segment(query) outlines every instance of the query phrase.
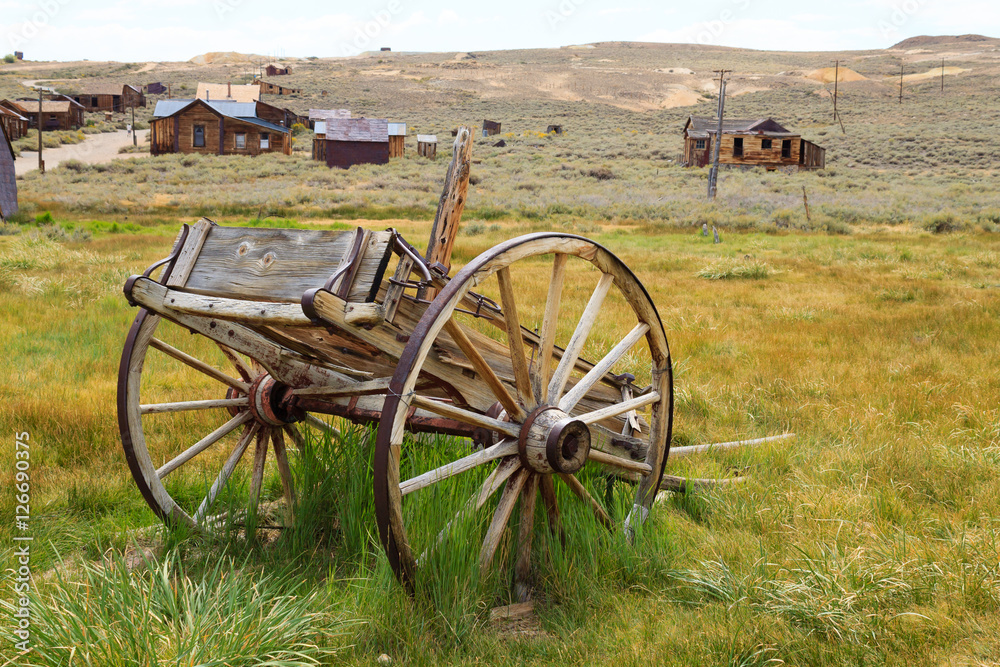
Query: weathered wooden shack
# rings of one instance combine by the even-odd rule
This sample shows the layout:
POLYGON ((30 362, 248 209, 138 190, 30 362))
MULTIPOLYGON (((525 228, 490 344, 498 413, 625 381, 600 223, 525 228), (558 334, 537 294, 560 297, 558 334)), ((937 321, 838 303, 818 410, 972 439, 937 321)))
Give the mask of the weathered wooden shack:
POLYGON ((19 61, 23 61, 24 57, 24 56, 23 52, 19 51, 15 51, 14 54, 15 59, 19 61))
POLYGON ((141 86, 125 84, 106 83, 108 84, 89 84, 81 91, 68 96, 82 106, 85 111, 92 112, 108 112, 123 113, 134 107, 146 107, 146 101, 141 86))
POLYGON ((262 79, 258 79, 254 82, 259 86, 259 91, 261 95, 265 94, 278 95, 297 95, 302 93, 301 89, 286 87, 273 83, 265 81, 262 79))
POLYGON ((351 112, 347 109, 310 109, 308 113, 308 127, 315 131, 315 123, 318 121, 326 121, 332 119, 347 119, 351 118, 351 112))
MULTIPOLYGON (((43 100, 41 104, 41 119, 43 131, 77 129, 83 125, 83 110, 79 106, 75 106, 71 100, 43 100)), ((13 110, 27 118, 29 128, 37 128, 39 124, 39 101, 32 99, 22 99, 14 102, 17 108, 13 110)))
POLYGON ((322 151, 326 164, 330 167, 348 168, 360 164, 386 164, 389 160, 389 144, 388 123, 387 119, 372 119, 362 118, 352 119, 334 118, 325 121, 324 144, 322 151))
MULTIPOLYGON (((790 131, 770 118, 757 119, 724 119, 720 144, 720 164, 745 167, 761 166, 767 169, 800 170, 825 168, 825 149, 803 138, 797 133, 790 131)), ((718 131, 718 118, 690 116, 684 127, 684 165, 696 167, 702 167, 711 163, 713 152, 713 142, 718 131)))
POLYGON ((16 104, 3 99, 0 103, 0 125, 2 125, 10 141, 15 141, 23 136, 27 133, 29 125, 28 119, 19 111, 15 110, 16 104))
POLYGON ((417 135, 418 147, 418 155, 431 159, 435 159, 438 140, 436 135, 417 135))
POLYGON ((401 158, 405 156, 405 138, 407 134, 407 127, 405 123, 398 123, 388 122, 389 148, 389 158, 401 158))
POLYGON ((170 153, 191 153, 229 155, 257 155, 263 153, 278 153, 291 154, 291 134, 289 129, 257 117, 255 103, 243 103, 227 101, 179 100, 158 101, 150 127, 151 154, 156 155, 170 153))
POLYGON ((279 67, 272 64, 268 64, 265 69, 266 76, 272 77, 275 76, 282 76, 291 74, 291 68, 286 66, 287 67, 279 67))
POLYGON ((220 84, 214 84, 198 82, 195 98, 207 101, 231 101, 248 103, 260 100, 260 87, 255 84, 234 85, 230 83, 220 84))
POLYGON ((326 163, 326 121, 314 121, 314 130, 315 134, 313 142, 312 155, 312 159, 326 163))
POLYGON ((502 125, 501 123, 488 120, 484 120, 482 130, 483 128, 483 136, 486 137, 495 135, 501 133, 502 129, 502 125))
POLYGON ((257 117, 267 121, 284 127, 291 128, 294 124, 298 123, 306 125, 307 119, 290 109, 275 106, 262 101, 255 102, 257 117))
POLYGON ((146 93, 152 95, 166 94, 168 92, 168 88, 160 82, 154 82, 146 84, 146 93))
POLYGON ((0 220, 5 220, 18 211, 18 203, 14 152, 4 126, 0 125, 0 220))

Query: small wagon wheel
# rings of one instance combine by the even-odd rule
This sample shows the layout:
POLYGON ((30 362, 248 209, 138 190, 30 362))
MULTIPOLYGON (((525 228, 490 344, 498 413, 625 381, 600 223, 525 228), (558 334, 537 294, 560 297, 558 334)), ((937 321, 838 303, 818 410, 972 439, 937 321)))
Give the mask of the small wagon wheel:
POLYGON ((600 245, 577 236, 543 232, 514 239, 483 253, 460 271, 429 306, 410 337, 392 379, 379 426, 374 471, 376 513, 381 540, 397 577, 412 589, 415 572, 447 537, 456 521, 479 520, 475 547, 482 576, 496 569, 495 558, 519 500, 515 587, 520 598, 528 595, 536 496, 540 494, 551 528, 560 521, 553 479, 558 478, 599 522, 610 528, 620 525, 628 537, 647 516, 663 474, 672 424, 672 373, 668 346, 660 318, 647 292, 624 263, 600 245), (480 428, 482 449, 449 448, 403 437, 407 418, 416 408, 480 428), (465 404, 416 390, 418 377, 440 373, 441 364, 457 364, 464 373, 450 381, 465 399, 465 404), (616 520, 594 469, 635 482, 616 520), (525 273, 548 278, 547 297, 527 299, 514 283, 525 273), (620 444, 641 445, 642 456, 630 455, 620 444), (649 384, 632 392, 633 374, 649 384), (537 335, 523 325, 541 324, 537 335))
MULTIPOLYGON (((253 360, 141 308, 132 326, 123 349, 118 381, 118 420, 123 446, 132 475, 149 506, 168 524, 183 525, 212 532, 255 515, 258 529, 278 529, 290 524, 295 492, 285 442, 301 447, 302 435, 294 419, 282 413, 269 394, 270 376, 253 360), (284 503, 269 503, 270 511, 263 511, 262 500, 281 494, 284 503), (231 501, 242 505, 227 517, 223 510, 232 509, 231 501), (264 489, 269 477, 275 490, 264 489)), ((329 426, 309 414, 306 420, 323 429, 329 426)))

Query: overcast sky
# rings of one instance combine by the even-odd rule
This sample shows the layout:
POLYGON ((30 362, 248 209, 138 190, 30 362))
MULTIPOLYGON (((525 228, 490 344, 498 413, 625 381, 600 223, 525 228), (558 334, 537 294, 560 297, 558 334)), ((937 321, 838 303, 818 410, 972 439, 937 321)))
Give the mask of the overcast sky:
POLYGON ((1000 6, 993 0, 790 0, 706 0, 668 3, 651 0, 509 0, 459 3, 434 0, 358 0, 351 2, 225 0, 0 0, 0 36, 3 53, 19 50, 30 60, 80 60, 157 61, 184 60, 212 50, 290 56, 343 56, 387 46, 397 51, 467 51, 551 47, 600 41, 644 41, 697 43, 774 50, 855 50, 884 48, 913 35, 976 33, 1000 37, 1000 6))

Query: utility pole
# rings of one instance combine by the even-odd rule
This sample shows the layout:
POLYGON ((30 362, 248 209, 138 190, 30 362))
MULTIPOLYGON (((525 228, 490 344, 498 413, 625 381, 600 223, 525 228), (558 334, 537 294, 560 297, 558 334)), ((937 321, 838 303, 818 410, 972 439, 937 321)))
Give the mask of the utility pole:
POLYGON ((835 86, 833 98, 834 110, 834 120, 836 121, 838 117, 837 112, 838 89, 839 75, 839 60, 835 60, 835 78, 834 82, 835 86))
POLYGON ((39 87, 38 110, 38 119, 37 123, 38 137, 38 169, 43 175, 45 172, 43 156, 43 145, 42 132, 43 114, 42 110, 43 104, 43 92, 41 87, 39 87))
POLYGON ((137 147, 137 142, 135 121, 134 112, 135 106, 135 102, 133 97, 131 108, 131 117, 132 121, 131 124, 133 141, 133 145, 137 147))
POLYGON ((901 61, 900 77, 899 90, 899 104, 902 104, 903 98, 903 77, 904 65, 901 61))
POLYGON ((725 74, 732 71, 723 69, 714 71, 720 75, 720 87, 718 107, 718 120, 717 129, 713 143, 713 163, 709 173, 708 194, 709 199, 714 199, 716 195, 720 153, 720 148, 723 126, 724 107, 726 83, 725 80, 725 74))

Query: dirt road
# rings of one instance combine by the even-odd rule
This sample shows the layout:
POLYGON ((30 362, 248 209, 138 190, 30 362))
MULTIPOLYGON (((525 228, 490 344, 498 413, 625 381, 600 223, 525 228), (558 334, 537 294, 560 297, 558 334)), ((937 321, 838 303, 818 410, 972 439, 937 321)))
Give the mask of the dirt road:
MULTIPOLYGON (((83 143, 71 145, 63 145, 58 148, 44 148, 43 155, 46 169, 52 169, 61 162, 73 159, 90 164, 106 163, 119 158, 135 157, 136 155, 118 153, 120 147, 132 144, 132 137, 122 130, 116 132, 88 135, 83 143)), ((15 170, 18 175, 23 174, 38 168, 38 157, 37 152, 22 151, 21 155, 15 162, 15 170)), ((139 130, 136 135, 140 146, 144 143, 148 130, 139 130)))

